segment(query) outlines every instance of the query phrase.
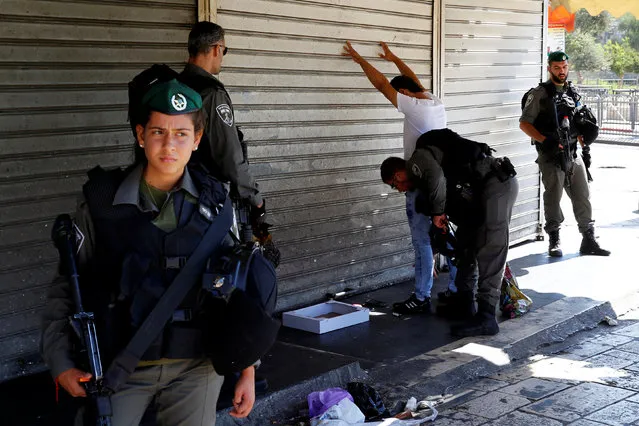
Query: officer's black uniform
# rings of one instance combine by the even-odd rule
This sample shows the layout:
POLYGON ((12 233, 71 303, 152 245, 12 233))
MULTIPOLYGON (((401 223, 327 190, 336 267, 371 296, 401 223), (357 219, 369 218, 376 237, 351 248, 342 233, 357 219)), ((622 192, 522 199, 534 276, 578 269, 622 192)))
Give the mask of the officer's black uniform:
POLYGON ((201 148, 192 157, 193 162, 201 162, 217 177, 232 184, 232 190, 237 191, 239 198, 248 200, 252 206, 259 206, 263 201, 257 183, 250 173, 248 163, 244 157, 235 121, 235 115, 230 97, 223 84, 211 74, 196 65, 188 63, 177 79, 195 90, 202 96, 204 109, 208 115, 206 130, 205 134, 206 138, 202 140, 201 148))
POLYGON ((478 313, 468 325, 452 329, 454 333, 460 335, 497 334, 498 328, 495 318, 495 310, 499 299, 501 283, 508 250, 509 236, 509 224, 513 206, 518 192, 518 183, 509 160, 493 158, 487 145, 465 139, 448 129, 428 131, 418 139, 415 152, 407 162, 406 167, 408 175, 427 199, 422 207, 423 213, 432 216, 447 214, 458 227, 456 235, 459 242, 457 274, 455 283, 458 289, 457 308, 471 315, 474 309, 473 288, 478 281, 478 313))
MULTIPOLYGON (((142 324, 206 234, 211 244, 210 254, 227 245, 233 216, 231 203, 224 185, 206 172, 187 167, 173 189, 158 196, 158 190, 150 186, 144 177, 145 164, 135 164, 127 169, 107 171, 97 168, 89 172, 89 179, 83 188, 83 197, 75 216, 75 229, 78 267, 84 305, 95 314, 98 336, 105 370, 142 324)), ((143 355, 133 374, 112 395, 113 425, 137 424, 152 399, 156 396, 158 420, 166 424, 209 425, 215 423, 215 406, 223 380, 215 371, 206 351, 210 337, 203 332, 203 320, 206 316, 208 307, 201 303, 201 272, 193 282, 190 292, 143 355)), ((74 356, 72 331, 67 318, 74 311, 67 280, 57 282, 51 289, 43 319, 42 354, 54 377, 77 368, 74 356)), ((188 114, 201 108, 201 98, 196 92, 174 80, 151 88, 144 101, 150 110, 172 115, 188 114)), ((174 136, 184 142, 184 135, 174 136)))
MULTIPOLYGON (((535 141, 544 189, 543 199, 544 201, 545 229, 549 236, 549 255, 556 257, 562 256, 559 233, 564 217, 560 204, 564 189, 570 198, 578 227, 583 236, 580 254, 609 255, 609 251, 601 249, 595 238, 587 173, 583 160, 577 155, 578 137, 584 133, 578 124, 577 115, 580 97, 575 87, 569 81, 562 85, 556 85, 551 79, 531 90, 524 104, 520 121, 532 124, 534 128, 547 138, 543 142, 535 141), (558 147, 565 146, 563 150, 558 147)), ((562 52, 552 52, 548 61, 563 62, 569 58, 562 52)))

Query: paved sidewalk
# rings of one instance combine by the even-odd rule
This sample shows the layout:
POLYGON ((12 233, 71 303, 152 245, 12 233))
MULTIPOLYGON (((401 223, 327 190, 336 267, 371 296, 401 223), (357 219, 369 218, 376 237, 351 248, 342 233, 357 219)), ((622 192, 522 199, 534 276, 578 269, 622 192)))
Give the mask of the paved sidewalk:
POLYGON ((618 326, 601 325, 592 331, 579 333, 567 341, 547 347, 543 351, 491 376, 482 378, 465 385, 463 389, 456 389, 443 397, 453 400, 441 406, 439 417, 433 423, 439 426, 484 425, 499 425, 556 426, 565 425, 586 426, 609 425, 639 425, 639 322, 639 311, 635 310, 620 318, 618 326))

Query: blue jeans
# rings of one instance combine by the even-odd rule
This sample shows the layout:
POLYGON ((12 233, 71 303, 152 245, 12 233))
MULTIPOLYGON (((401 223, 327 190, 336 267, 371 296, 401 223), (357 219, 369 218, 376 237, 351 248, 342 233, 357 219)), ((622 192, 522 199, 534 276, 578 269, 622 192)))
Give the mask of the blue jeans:
MULTIPOLYGON (((431 297, 431 292, 433 285, 433 270, 434 262, 429 233, 430 228, 432 224, 430 216, 424 215, 415 211, 415 201, 419 193, 418 189, 406 192, 406 212, 411 233, 412 242, 415 252, 415 294, 418 300, 423 300, 431 297)), ((449 259, 447 259, 449 270, 449 289, 455 293, 457 290, 454 283, 456 273, 456 269, 449 259)))

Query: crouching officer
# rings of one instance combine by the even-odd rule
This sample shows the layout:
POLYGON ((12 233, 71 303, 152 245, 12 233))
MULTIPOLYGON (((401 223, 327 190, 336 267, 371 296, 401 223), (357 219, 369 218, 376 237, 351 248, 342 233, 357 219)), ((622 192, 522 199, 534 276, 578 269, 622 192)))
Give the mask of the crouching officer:
POLYGON ((518 192, 518 184, 513 166, 507 158, 495 158, 490 155, 491 149, 486 145, 465 139, 449 129, 428 131, 418 139, 415 152, 408 161, 395 157, 388 158, 381 164, 381 177, 384 182, 401 192, 417 189, 422 193, 420 212, 432 217, 433 224, 444 231, 447 227, 448 218, 458 226, 456 234, 458 244, 456 285, 458 289, 457 297, 451 303, 462 318, 466 317, 468 322, 452 328, 452 334, 460 336, 493 335, 499 332, 495 311, 499 300, 501 283, 507 256, 509 240, 509 224, 513 206, 518 192), (477 281, 478 285, 477 295, 478 309, 475 310, 474 286, 477 281))
POLYGON ((533 140, 538 153, 537 162, 540 168, 544 189, 543 199, 544 203, 545 229, 549 236, 548 254, 553 257, 560 257, 564 254, 561 249, 559 231, 564 218, 560 205, 561 198, 565 189, 572 202, 574 214, 583 237, 580 249, 582 255, 608 256, 611 252, 601 248, 595 237, 586 167, 590 166, 590 144, 597 138, 596 125, 587 125, 589 121, 580 116, 586 111, 581 111, 579 103, 580 97, 571 83, 567 80, 569 68, 568 57, 564 52, 558 51, 549 54, 547 68, 551 78, 530 91, 524 103, 520 123, 520 129, 533 140), (582 159, 577 156, 577 141, 582 142, 582 159))
MULTIPOLYGON (((138 161, 126 169, 104 170, 98 167, 89 172, 89 180, 83 187, 83 195, 74 219, 77 265, 84 304, 95 314, 102 359, 108 367, 104 376, 105 386, 111 390, 112 426, 137 425, 151 402, 155 401, 158 423, 168 425, 209 426, 215 424, 215 409, 223 377, 217 373, 205 351, 207 340, 200 319, 207 314, 199 301, 206 258, 220 252, 227 244, 229 230, 232 224, 232 208, 223 184, 205 173, 187 165, 193 151, 197 150, 203 131, 204 119, 200 94, 174 80, 153 86, 143 98, 147 120, 137 126, 138 161), (110 379, 114 367, 136 338, 146 333, 156 336, 138 359, 134 359, 131 375, 116 386, 110 379), (146 326, 148 319, 181 276, 186 292, 176 310, 166 310, 171 319, 159 322, 157 334, 152 334, 146 326), (190 262, 195 257, 203 257, 201 265, 190 262)), ((87 396, 82 383, 91 377, 73 356, 74 336, 68 321, 74 305, 67 281, 52 286, 43 318, 42 354, 56 381, 73 397, 87 396)), ((247 417, 254 403, 254 366, 243 369, 234 394, 232 416, 247 417)), ((222 346, 226 342, 216 341, 215 345, 222 346)))

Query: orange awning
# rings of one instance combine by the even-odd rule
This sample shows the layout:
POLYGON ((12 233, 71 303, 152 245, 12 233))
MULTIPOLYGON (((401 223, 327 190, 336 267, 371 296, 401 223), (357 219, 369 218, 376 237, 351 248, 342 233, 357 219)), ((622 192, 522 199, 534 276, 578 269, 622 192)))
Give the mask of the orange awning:
POLYGON ((568 32, 573 32, 575 25, 575 13, 570 13, 565 7, 561 5, 552 10, 549 5, 548 22, 549 27, 554 28, 564 28, 568 32))
POLYGON ((550 4, 553 11, 562 5, 569 13, 573 13, 582 8, 586 9, 590 15, 595 16, 599 15, 603 10, 607 11, 612 15, 617 18, 629 12, 639 19, 639 0, 551 0, 550 4))

